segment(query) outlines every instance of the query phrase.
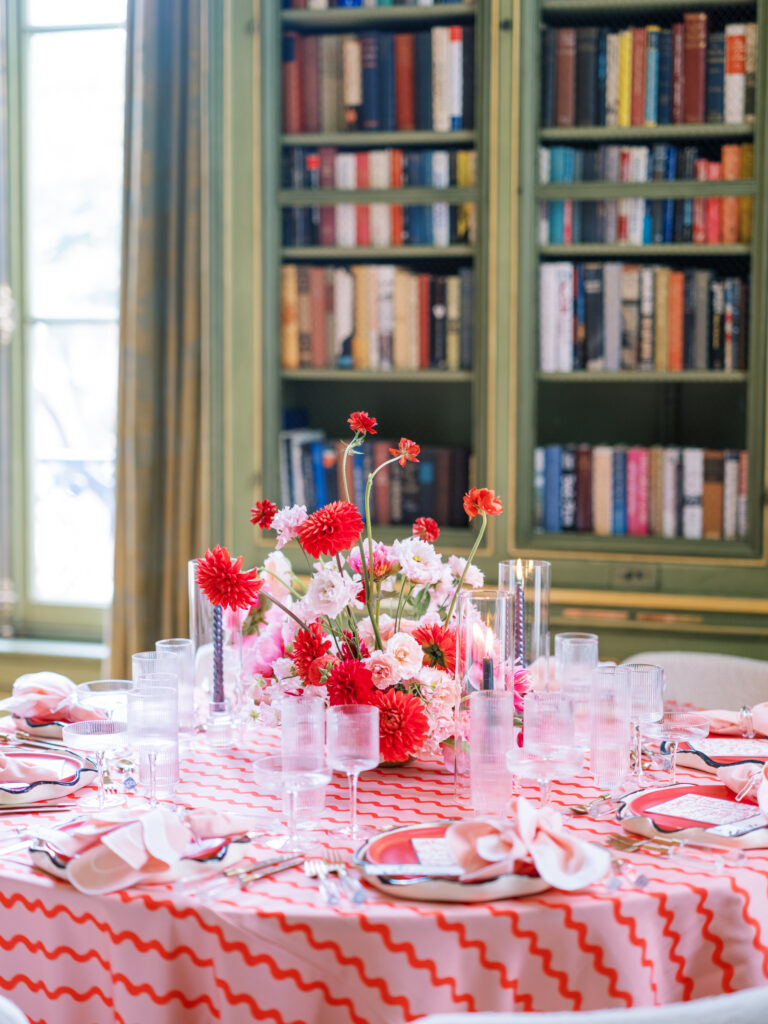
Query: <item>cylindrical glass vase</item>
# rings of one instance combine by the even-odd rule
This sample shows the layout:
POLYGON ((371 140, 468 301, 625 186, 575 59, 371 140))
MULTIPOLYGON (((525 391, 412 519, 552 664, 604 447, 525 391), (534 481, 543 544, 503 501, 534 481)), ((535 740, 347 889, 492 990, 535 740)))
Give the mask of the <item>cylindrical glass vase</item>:
POLYGON ((534 689, 549 689, 549 608, 551 581, 551 562, 531 559, 514 559, 499 563, 499 589, 510 591, 515 597, 516 612, 514 625, 513 650, 517 670, 526 672, 534 689))

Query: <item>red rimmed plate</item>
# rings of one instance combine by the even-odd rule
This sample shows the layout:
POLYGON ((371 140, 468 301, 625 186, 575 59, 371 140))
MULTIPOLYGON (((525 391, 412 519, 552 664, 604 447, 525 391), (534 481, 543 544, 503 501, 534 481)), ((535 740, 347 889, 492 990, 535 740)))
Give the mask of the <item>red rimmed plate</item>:
POLYGON ((73 752, 67 751, 42 751, 22 749, 5 749, 2 755, 8 759, 17 759, 34 765, 37 778, 30 782, 15 781, 0 782, 0 806, 20 806, 59 798, 74 792, 93 781, 93 774, 96 770, 93 763, 73 752))
POLYGON ((710 736, 700 740, 680 742, 675 761, 680 765, 700 770, 714 775, 718 768, 743 763, 765 763, 768 759, 768 739, 719 736, 710 736))
POLYGON ((721 783, 685 783, 654 789, 633 792, 623 797, 619 808, 618 817, 627 831, 648 837, 671 836, 714 845, 736 846, 745 849, 768 848, 768 823, 756 804, 736 801, 734 792, 721 783))
POLYGON ((456 866, 450 859, 443 842, 446 830, 454 820, 427 822, 402 826, 377 834, 366 841, 355 854, 353 859, 369 883, 388 897, 411 900, 469 903, 492 901, 531 895, 551 888, 539 875, 508 874, 484 882, 464 883, 453 877, 419 875, 412 876, 410 872, 421 868, 434 874, 442 869, 455 870, 456 866), (370 874, 371 869, 380 869, 388 865, 392 866, 393 875, 370 874), (409 875, 396 875, 398 867, 408 869, 409 875))
POLYGON ((46 721, 42 722, 12 714, 11 717, 17 730, 22 731, 36 738, 55 739, 61 739, 63 726, 65 723, 57 721, 46 721))

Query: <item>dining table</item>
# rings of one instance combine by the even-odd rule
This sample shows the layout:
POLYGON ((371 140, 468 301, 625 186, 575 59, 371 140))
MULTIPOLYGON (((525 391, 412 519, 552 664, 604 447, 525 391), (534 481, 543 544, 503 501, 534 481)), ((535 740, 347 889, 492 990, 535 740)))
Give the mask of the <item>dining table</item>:
MULTIPOLYGON (((25 849, 0 857, 0 992, 17 1004, 33 1024, 197 1024, 269 1021, 278 1024, 400 1024, 436 1012, 585 1010, 667 1004, 768 984, 768 850, 747 850, 739 863, 722 863, 710 856, 680 858, 643 848, 621 854, 611 847, 617 869, 585 888, 569 893, 552 888, 527 896, 476 903, 426 901, 409 898, 407 885, 394 894, 377 890, 364 878, 365 901, 326 904, 315 880, 296 867, 241 888, 233 879, 209 894, 184 884, 143 884, 105 895, 87 895, 33 866, 25 849)), ((229 749, 211 749, 199 735, 183 757, 175 799, 179 806, 224 810, 250 816, 257 830, 281 825, 283 798, 256 781, 252 764, 259 755, 279 750, 278 730, 257 723, 229 749)), ((359 781, 358 806, 360 824, 381 831, 408 823, 452 821, 472 815, 465 801, 458 799, 453 771, 439 762, 416 762, 364 772, 359 781)), ((579 837, 604 846, 625 832, 615 817, 584 813, 600 794, 586 766, 567 781, 553 783, 552 805, 579 837)), ((329 843, 349 860, 356 844, 337 835, 350 814, 347 777, 336 774, 327 787, 325 810, 312 837, 319 850, 329 843)), ((41 816, 0 816, 0 851, 21 826, 41 816)), ((699 771, 678 769, 681 779, 707 779, 699 771)), ((536 790, 525 785, 524 792, 535 801, 536 790)))

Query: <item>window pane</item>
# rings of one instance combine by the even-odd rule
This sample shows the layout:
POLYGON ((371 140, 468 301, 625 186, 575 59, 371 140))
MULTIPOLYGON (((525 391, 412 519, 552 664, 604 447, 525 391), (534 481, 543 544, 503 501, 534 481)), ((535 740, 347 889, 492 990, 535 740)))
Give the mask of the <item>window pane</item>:
POLYGON ((114 318, 118 316, 122 179, 125 36, 123 29, 85 32, 47 33, 29 37, 27 128, 27 249, 28 313, 35 318, 114 318))
POLYGON ((112 594, 114 526, 114 479, 118 330, 116 325, 57 326, 37 324, 29 330, 31 385, 31 487, 33 534, 31 541, 33 599, 44 603, 109 604, 112 594))
POLYGON ((40 27, 105 24, 116 24, 126 19, 126 0, 27 0, 26 7, 26 25, 40 27))

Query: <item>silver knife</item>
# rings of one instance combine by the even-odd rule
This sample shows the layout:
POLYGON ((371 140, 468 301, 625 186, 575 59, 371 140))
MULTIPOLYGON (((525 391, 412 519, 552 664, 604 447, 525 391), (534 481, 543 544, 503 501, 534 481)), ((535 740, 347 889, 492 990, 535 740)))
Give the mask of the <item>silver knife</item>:
POLYGON ((424 877, 447 878, 457 878, 465 873, 465 869, 457 865, 430 865, 406 864, 378 864, 356 863, 357 868, 365 875, 380 877, 424 877))

